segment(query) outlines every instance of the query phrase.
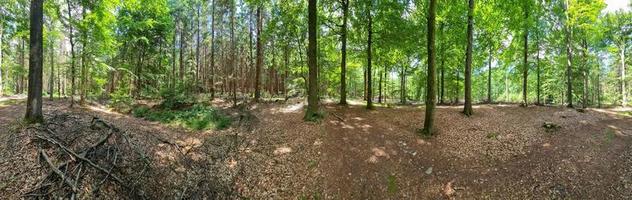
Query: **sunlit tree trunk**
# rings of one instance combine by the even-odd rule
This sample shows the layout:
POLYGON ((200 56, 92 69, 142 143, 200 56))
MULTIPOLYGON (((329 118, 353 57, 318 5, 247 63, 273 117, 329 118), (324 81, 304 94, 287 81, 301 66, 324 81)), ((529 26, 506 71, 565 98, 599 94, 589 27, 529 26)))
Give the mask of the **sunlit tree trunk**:
POLYGON ((42 105, 42 91, 43 61, 43 0, 32 0, 30 7, 30 38, 29 47, 30 51, 29 56, 29 77, 28 92, 26 114, 25 118, 27 122, 43 122, 42 105))
POLYGON ((3 39, 3 28, 2 21, 0 21, 0 97, 3 96, 4 96, 4 83, 2 67, 3 65, 3 39))
POLYGON ((211 15, 211 46, 210 71, 210 87, 211 99, 212 101, 215 97, 215 74, 216 76, 215 68, 216 70, 215 61, 215 51, 216 51, 215 47, 216 43, 215 26, 216 22, 214 21, 216 20, 215 15, 215 11, 217 0, 213 0, 211 15))
POLYGON ((625 76, 626 72, 625 57, 625 40, 623 40, 622 44, 620 49, 621 49, 620 59, 621 61, 621 73, 620 71, 621 77, 620 76, 621 86, 621 90, 622 102, 622 106, 627 106, 628 101, 627 99, 626 84, 626 80, 625 76))
POLYGON ((237 65, 236 64, 237 58, 237 54, 235 34, 235 20, 236 4, 235 0, 231 0, 230 22, 231 30, 230 29, 231 43, 231 64, 230 85, 232 89, 232 92, 233 106, 237 106, 236 84, 236 80, 235 73, 237 65))
POLYGON ((70 86, 70 107, 72 108, 74 105, 74 98, 76 87, 75 81, 76 73, 76 66, 75 68, 76 58, 75 46, 74 35, 74 28, 72 24, 73 19, 72 12, 71 13, 72 8, 70 0, 66 0, 67 5, 68 9, 67 8, 68 14, 68 19, 69 37, 69 41, 71 49, 71 72, 70 77, 71 81, 70 86))
POLYGON ((487 101, 488 103, 492 103, 492 61, 493 47, 494 46, 490 45, 489 53, 488 68, 488 73, 487 80, 488 78, 487 85, 487 101))
POLYGON ((567 57, 566 62, 567 89, 566 94, 567 102, 567 107, 572 108, 573 106, 573 101, 572 80, 572 59, 573 61, 572 54, 572 31, 568 21, 569 21, 568 12, 568 2, 566 2, 565 14, 566 14, 566 23, 564 28, 565 32, 565 41, 567 57))
POLYGON ((433 126, 434 124, 434 118, 436 99, 436 88, 435 81, 436 77, 435 66, 435 19, 436 15, 435 11, 437 2, 434 0, 429 0, 428 22, 427 39, 428 61, 427 91, 426 102, 426 109, 424 121, 424 127, 422 130, 423 134, 428 135, 432 135, 435 131, 433 126))

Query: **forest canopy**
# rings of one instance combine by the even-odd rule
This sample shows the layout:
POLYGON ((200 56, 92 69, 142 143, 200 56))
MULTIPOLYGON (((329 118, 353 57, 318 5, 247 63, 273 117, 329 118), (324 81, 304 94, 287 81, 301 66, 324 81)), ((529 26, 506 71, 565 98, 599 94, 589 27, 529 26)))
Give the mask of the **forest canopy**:
MULTIPOLYGON (((44 93, 51 97, 76 96, 81 104, 88 100, 108 100, 112 104, 146 98, 160 98, 170 90, 229 97, 235 100, 302 96, 308 92, 308 21, 307 2, 300 0, 93 0, 89 1, 67 0, 44 0, 43 75, 44 93)), ((468 1, 457 2, 438 0, 436 11, 436 43, 437 103, 442 104, 497 102, 513 102, 527 104, 566 104, 580 106, 628 105, 630 51, 632 19, 629 7, 606 11, 607 4, 602 0, 482 0, 472 1, 472 13, 468 1), (469 43, 471 44, 471 59, 466 59, 469 43), (470 41, 468 24, 472 24, 470 41), (469 90, 471 99, 464 96, 469 90)), ((428 0, 375 1, 321 0, 316 7, 317 65, 317 86, 319 98, 332 98, 346 104, 347 99, 372 100, 378 103, 397 103, 424 102, 427 91, 427 70, 428 0)), ((0 95, 24 94, 27 86, 29 46, 29 0, 8 0, 0 8, 0 95)))

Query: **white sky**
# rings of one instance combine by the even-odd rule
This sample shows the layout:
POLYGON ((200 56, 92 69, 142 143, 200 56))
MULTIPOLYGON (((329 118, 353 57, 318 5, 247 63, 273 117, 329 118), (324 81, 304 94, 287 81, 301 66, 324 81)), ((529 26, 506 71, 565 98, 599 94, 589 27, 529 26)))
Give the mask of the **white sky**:
POLYGON ((605 1, 607 5, 606 10, 605 8, 604 12, 613 12, 622 9, 628 11, 632 10, 631 9, 629 5, 630 5, 630 0, 605 0, 605 1))

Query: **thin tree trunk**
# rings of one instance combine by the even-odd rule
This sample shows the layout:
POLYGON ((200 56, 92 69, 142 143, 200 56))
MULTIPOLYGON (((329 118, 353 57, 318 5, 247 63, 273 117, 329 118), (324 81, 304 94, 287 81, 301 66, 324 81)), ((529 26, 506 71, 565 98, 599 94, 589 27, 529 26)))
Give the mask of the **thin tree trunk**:
POLYGON ((583 46, 582 55, 584 61, 583 64, 584 65, 582 71, 583 78, 583 82, 582 101, 582 108, 587 108, 588 104, 588 79, 589 73, 588 75, 589 68, 588 64, 587 53, 588 49, 586 40, 584 38, 582 42, 583 46))
POLYGON ((436 90, 435 81, 436 77, 435 66, 435 19, 436 0, 429 0, 428 24, 427 37, 428 63, 428 71, 427 86, 428 90, 426 100, 426 109, 424 123, 424 127, 422 130, 423 134, 428 135, 432 135, 435 131, 433 126, 434 124, 434 116, 436 100, 436 90))
POLYGON ((488 78, 487 87, 487 101, 488 103, 492 103, 492 67, 493 47, 494 46, 490 45, 489 59, 488 64, 488 75, 487 80, 488 78))
POLYGON ((235 29, 235 22, 236 2, 233 0, 231 0, 230 26, 231 26, 230 34, 231 36, 231 54, 232 52, 231 61, 231 68, 230 81, 232 89, 233 106, 235 107, 237 106, 236 85, 236 78, 235 76, 237 56, 236 48, 235 29))
POLYGON ((43 121, 42 106, 42 91, 43 61, 43 0, 32 0, 30 7, 30 38, 29 47, 30 51, 29 56, 29 77, 28 92, 26 113, 25 120, 31 123, 43 121))
POLYGON ((217 0, 213 0, 213 2, 211 14, 211 47, 210 76, 210 85, 211 99, 212 101, 215 97, 215 47, 216 42, 215 39, 215 23, 216 25, 215 18, 215 11, 217 0))
MULTIPOLYGON (((565 36, 566 44, 567 62, 566 66, 567 90, 566 99, 567 97, 567 107, 572 108, 573 106, 573 101, 572 80, 572 43, 571 45, 572 37, 572 31, 570 26, 568 23, 568 8, 565 8, 566 19, 567 21, 565 25, 565 36)), ((566 2, 566 6, 568 6, 568 2, 566 2)))
POLYGON ((528 72, 529 68, 528 57, 528 39, 529 33, 528 26, 529 10, 528 6, 525 6, 524 12, 525 16, 524 21, 525 25, 524 34, 524 42, 523 73, 523 91, 522 106, 527 107, 528 105, 527 97, 528 89, 528 72))
MULTIPOLYGON (((3 35, 3 27, 1 24, 0 27, 0 97, 4 96, 4 82, 2 70, 3 62, 3 39, 2 41, 3 35)), ((0 24, 2 23, 2 20, 0 20, 0 24)))
POLYGON ((54 96, 54 77, 55 73, 54 66, 54 54, 53 41, 51 38, 51 44, 49 44, 50 48, 49 47, 50 61, 50 68, 49 87, 49 97, 51 101, 53 100, 54 96))
POLYGON ((68 20, 69 36, 69 41, 71 49, 71 75, 70 101, 70 107, 72 108, 74 105, 74 97, 76 88, 75 81, 76 74, 75 69, 75 64, 76 56, 75 49, 74 36, 74 32, 72 24, 73 17, 72 16, 72 11, 71 13, 72 7, 70 1, 71 0, 66 0, 67 5, 68 9, 68 16, 69 22, 68 20))
POLYGON ((625 40, 623 40, 621 47, 621 53, 620 57, 621 63, 621 75, 620 79, 621 83, 621 90, 622 102, 622 106, 627 106, 628 100, 627 101, 626 83, 625 74, 626 74, 625 55, 625 40))

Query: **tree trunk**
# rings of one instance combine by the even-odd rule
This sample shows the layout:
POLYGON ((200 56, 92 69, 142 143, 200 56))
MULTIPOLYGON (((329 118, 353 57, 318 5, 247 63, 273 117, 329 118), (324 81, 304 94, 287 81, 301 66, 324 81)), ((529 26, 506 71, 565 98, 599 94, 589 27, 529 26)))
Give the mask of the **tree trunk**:
POLYGON ((30 38, 29 47, 30 51, 29 56, 29 76, 28 93, 26 113, 25 120, 31 123, 39 122, 43 122, 42 105, 42 96, 43 56, 43 0, 32 0, 30 7, 30 38))
POLYGON ((373 35, 372 28, 372 1, 369 1, 369 5, 367 14, 368 16, 368 26, 367 53, 367 104, 366 108, 369 109, 373 109, 372 96, 372 82, 371 78, 372 72, 371 74, 372 56, 372 33, 373 35))
POLYGON ((522 102, 522 106, 527 107, 528 105, 527 97, 528 83, 528 71, 529 67, 528 60, 528 39, 529 33, 528 26, 529 10, 528 6, 525 6, 524 15, 525 13, 524 20, 525 25, 524 34, 524 40, 523 69, 523 92, 522 90, 523 95, 522 102))
POLYGON ((406 104, 407 102, 406 95, 407 97, 406 90, 406 65, 402 65, 402 69, 400 75, 400 103, 402 104, 406 104))
POLYGON ((436 100, 436 96, 435 81, 436 77, 435 70, 435 30, 435 19, 436 0, 429 0, 428 24, 427 37, 428 63, 427 93, 426 100, 426 109, 424 123, 424 127, 422 130, 423 134, 428 135, 432 135, 435 131, 433 125, 436 100))
POLYGON ((55 73, 54 66, 54 54, 53 41, 51 38, 51 44, 49 44, 50 48, 49 47, 50 61, 50 68, 49 87, 49 97, 51 101, 53 100, 54 96, 54 77, 55 73))
MULTIPOLYGON (((540 53, 539 38, 540 37, 536 38, 536 72, 537 70, 536 76, 537 80, 536 81, 537 86, 536 93, 536 104, 538 105, 542 105, 541 100, 541 78, 540 59, 540 53)), ((539 36, 539 34, 536 34, 536 36, 539 36)))
POLYGON ((318 74, 317 55, 317 0, 308 0, 308 64, 309 71, 308 88, 308 104, 306 113, 304 119, 308 121, 313 121, 318 119, 319 117, 318 111, 319 107, 318 103, 319 99, 318 94, 318 81, 317 72, 318 74))
MULTIPOLYGON (((2 37, 3 39, 3 26, 1 25, 0 26, 0 97, 4 96, 4 82, 2 70, 3 62, 3 45, 2 47, 3 42, 2 37)), ((0 24, 3 22, 1 21, 0 21, 0 24)))
MULTIPOLYGON (((347 45, 347 22, 349 10, 349 0, 341 0, 343 12, 343 23, 341 29, 341 66, 340 81, 341 79, 340 86, 340 100, 339 105, 347 105, 346 77, 346 70, 347 72, 346 65, 347 65, 346 61, 347 51, 346 53, 347 45)), ((381 94, 380 95, 380 104, 381 102, 381 94)), ((381 93, 381 88, 379 92, 381 93)))
POLYGON ((584 65, 582 71, 583 78, 583 82, 582 101, 582 108, 587 108, 588 104, 588 89, 589 85, 588 84, 589 68, 587 54, 588 49, 586 39, 583 39, 582 43, 583 45, 582 56, 584 61, 583 64, 584 65))
POLYGON ((487 101, 488 103, 492 103, 492 63, 493 51, 493 47, 494 46, 490 45, 489 59, 488 64, 488 75, 487 80, 488 78, 487 87, 487 101))
POLYGON ((235 107, 237 106, 236 85, 236 78, 235 76, 237 56, 236 44, 235 33, 235 20, 236 4, 235 0, 231 0, 230 22, 231 30, 230 29, 231 43, 231 66, 230 83, 232 88, 232 92, 233 106, 235 107))
POLYGON ((213 0, 213 2, 211 14, 211 45, 210 76, 210 84, 211 102, 215 97, 215 45, 216 43, 215 38, 216 40, 215 31, 215 11, 217 0, 213 0))
POLYGON ((182 27, 180 30, 180 47, 179 51, 180 51, 179 63, 180 67, 179 72, 179 79, 180 81, 184 81, 185 69, 184 56, 186 47, 185 46, 186 42, 185 39, 185 35, 187 24, 186 20, 182 20, 182 27))
POLYGON ((378 93, 379 93, 378 96, 378 103, 383 103, 383 75, 387 74, 386 73, 385 71, 380 73, 379 74, 379 82, 378 86, 379 84, 378 93))
POLYGON ((262 36, 261 38, 262 30, 262 23, 263 19, 262 18, 261 7, 260 5, 257 9, 256 13, 257 17, 257 26, 256 33, 257 31, 256 40, 256 53, 257 59, 256 57, 255 80, 255 102, 259 101, 261 97, 260 85, 261 79, 261 70, 263 62, 263 53, 262 36))
POLYGON ((467 39, 466 63, 465 70, 465 78, 464 82, 465 86, 465 94, 464 109, 463 113, 467 116, 471 116, 473 114, 472 103, 472 83, 471 79, 472 69, 472 52, 473 44, 472 46, 473 40, 473 20, 474 4, 474 0, 469 0, 468 20, 467 39))
POLYGON ((622 106, 627 106, 628 101, 627 99, 626 84, 625 73, 626 75, 625 56, 625 39, 622 43, 621 48, 621 53, 620 57, 621 63, 621 75, 620 79, 621 83, 621 90, 622 102, 622 106))
POLYGON ((73 17, 72 16, 72 11, 71 13, 72 7, 70 1, 71 0, 66 0, 67 5, 68 9, 68 15, 69 41, 71 49, 71 78, 70 99, 70 107, 72 108, 74 105, 74 97, 76 88, 75 79, 76 75, 75 68, 75 62, 76 56, 75 49, 74 36, 74 32, 72 24, 73 17))
POLYGON ((567 107, 572 108, 573 106, 573 102, 572 81, 572 43, 571 45, 572 37, 572 31, 570 25, 568 25, 568 12, 567 7, 565 11, 566 15, 566 19, 567 21, 565 25, 565 33, 567 60, 566 66, 567 90, 566 99, 567 97, 567 107))
POLYGON ((201 37, 200 32, 200 11, 201 7, 200 3, 198 3, 197 8, 197 19, 196 17, 197 24, 196 35, 197 33, 196 40, 196 67, 194 79, 194 83, 195 91, 199 93, 199 86, 200 66, 200 41, 201 37))

